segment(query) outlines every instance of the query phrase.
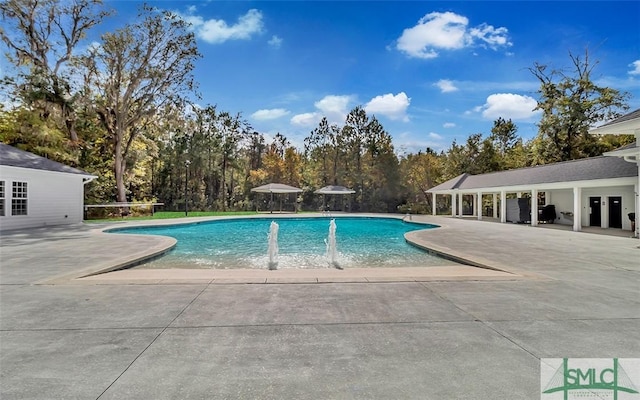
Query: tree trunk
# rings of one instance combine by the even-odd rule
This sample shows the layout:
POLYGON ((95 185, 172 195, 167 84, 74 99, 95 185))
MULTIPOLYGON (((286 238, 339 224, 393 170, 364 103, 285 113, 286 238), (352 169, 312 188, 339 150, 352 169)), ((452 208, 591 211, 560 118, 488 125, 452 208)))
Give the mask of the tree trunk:
POLYGON ((221 177, 221 185, 220 192, 222 199, 222 211, 226 211, 226 184, 225 179, 227 163, 227 157, 225 153, 223 156, 222 166, 221 177))
POLYGON ((114 171, 116 183, 117 195, 116 202, 127 202, 124 181, 125 163, 124 156, 122 153, 122 141, 116 138, 115 148, 115 152, 114 171))

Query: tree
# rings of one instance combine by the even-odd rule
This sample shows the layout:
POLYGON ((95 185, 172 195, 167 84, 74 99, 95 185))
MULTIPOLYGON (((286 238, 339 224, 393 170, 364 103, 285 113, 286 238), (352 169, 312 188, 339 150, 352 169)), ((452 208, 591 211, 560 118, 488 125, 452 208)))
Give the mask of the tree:
POLYGON ((517 132, 517 128, 511 119, 505 120, 500 116, 494 123, 491 132, 490 139, 494 142, 496 149, 501 156, 505 156, 516 144, 518 140, 517 132))
POLYGON ((327 118, 323 117, 317 127, 311 131, 310 135, 304 140, 305 158, 311 164, 314 171, 319 177, 319 186, 325 186, 329 184, 329 158, 331 151, 331 130, 327 118))
POLYGON ((394 150, 391 137, 374 115, 369 121, 364 132, 364 142, 362 190, 362 197, 361 202, 365 210, 378 211, 394 211, 400 197, 400 181, 399 162, 394 150))
POLYGON ((426 196, 425 191, 435 186, 442 181, 442 157, 435 153, 431 148, 427 148, 425 152, 420 151, 416 154, 407 154, 400 162, 400 168, 402 181, 403 185, 407 191, 408 199, 408 204, 414 212, 421 210, 420 203, 425 202, 429 205, 432 200, 431 196, 426 196))
POLYGON ((79 140, 75 125, 76 119, 74 104, 79 95, 79 88, 74 84, 75 66, 79 59, 78 45, 90 29, 101 22, 110 13, 98 8, 103 3, 99 0, 78 0, 70 2, 59 0, 9 0, 0 2, 0 12, 2 16, 3 25, 0 29, 0 37, 8 48, 7 59, 19 69, 17 76, 3 79, 4 83, 12 88, 15 96, 26 104, 40 110, 44 120, 57 112, 62 126, 73 143, 79 140))
POLYGON ((536 110, 542 110, 541 120, 538 125, 539 129, 538 138, 540 143, 536 147, 543 161, 547 163, 598 155, 590 151, 592 142, 597 139, 588 134, 589 127, 599 121, 612 119, 620 115, 620 111, 628 108, 625 102, 629 95, 620 91, 606 87, 597 86, 592 79, 592 74, 597 63, 590 64, 588 50, 583 58, 569 54, 573 68, 572 75, 568 75, 560 70, 549 70, 548 66, 536 63, 529 70, 540 82, 538 93, 540 97, 536 110))
POLYGON ((293 186, 298 187, 302 178, 302 158, 300 153, 293 146, 289 146, 285 149, 284 160, 284 183, 293 186))
POLYGON ((221 147, 220 174, 221 174, 220 195, 219 197, 222 202, 222 210, 224 211, 228 205, 228 193, 233 192, 233 169, 234 163, 238 154, 238 147, 243 137, 248 136, 250 128, 246 122, 242 120, 240 113, 233 117, 227 112, 221 112, 218 116, 215 125, 216 134, 221 147), (227 173, 230 169, 231 173, 228 181, 227 179, 227 173))
POLYGON ((184 99, 185 93, 194 89, 193 73, 194 61, 199 55, 193 33, 189 33, 187 23, 174 14, 166 11, 159 12, 145 5, 141 10, 138 21, 114 32, 102 35, 102 44, 91 49, 90 56, 85 58, 87 89, 93 91, 95 96, 94 105, 101 122, 112 141, 114 157, 114 169, 117 191, 117 201, 126 202, 126 195, 124 178, 128 167, 126 157, 136 137, 144 131, 140 125, 168 103, 178 103, 184 99))
POLYGON ((345 151, 345 155, 344 159, 346 183, 353 187, 355 191, 356 207, 361 206, 363 199, 363 192, 364 182, 362 157, 364 152, 364 143, 368 128, 369 120, 365 110, 362 106, 357 106, 346 115, 346 120, 341 132, 341 141, 344 145, 345 151))

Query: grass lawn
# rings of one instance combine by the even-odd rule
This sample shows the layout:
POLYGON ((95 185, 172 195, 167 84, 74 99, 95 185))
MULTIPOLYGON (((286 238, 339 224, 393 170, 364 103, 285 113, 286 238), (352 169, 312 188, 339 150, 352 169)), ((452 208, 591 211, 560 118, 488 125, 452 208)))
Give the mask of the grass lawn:
MULTIPOLYGON (((185 218, 185 214, 184 211, 157 211, 152 215, 115 217, 100 219, 88 219, 84 221, 88 223, 95 222, 113 221, 134 220, 170 219, 179 218, 185 218)), ((255 211, 223 212, 203 211, 190 211, 187 217, 197 217, 220 216, 245 215, 254 215, 258 213, 255 211)))

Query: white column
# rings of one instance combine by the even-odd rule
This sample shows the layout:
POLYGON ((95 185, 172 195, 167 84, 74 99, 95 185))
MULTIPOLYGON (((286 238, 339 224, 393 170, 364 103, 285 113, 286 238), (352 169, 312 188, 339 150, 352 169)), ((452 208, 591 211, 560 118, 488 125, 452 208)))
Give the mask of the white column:
POLYGON ((500 219, 501 223, 506 223, 506 191, 502 190, 500 194, 500 219))
POLYGON ((635 231, 634 235, 636 238, 640 238, 640 130, 636 129, 635 131, 636 147, 639 150, 636 154, 636 162, 638 170, 638 182, 635 186, 635 231))
POLYGON ((471 209, 472 213, 471 216, 473 216, 477 215, 477 196, 476 194, 472 194, 472 205, 471 209))
POLYGON ((432 194, 432 215, 435 216, 436 216, 437 211, 436 206, 437 195, 434 191, 432 194))
POLYGON ((573 187, 573 219, 574 217, 573 226, 573 231, 577 232, 581 231, 581 199, 582 191, 580 187, 573 187))
POLYGON ((456 217, 457 213, 457 193, 455 192, 454 191, 451 195, 451 203, 452 217, 456 217))
POLYGON ((458 198, 458 217, 462 217, 464 215, 463 212, 463 193, 458 192, 460 193, 457 194, 458 198))
POLYGON ((532 189, 531 196, 531 226, 534 227, 538 225, 538 190, 536 189, 532 189))
POLYGON ((497 210, 498 205, 497 198, 497 194, 495 193, 492 194, 493 204, 493 218, 497 219, 498 215, 498 208, 497 210))
POLYGON ((516 194, 517 198, 522 198, 522 192, 517 192, 516 194))
POLYGON ((478 192, 477 195, 477 218, 478 220, 482 220, 482 203, 483 205, 482 196, 482 192, 478 192))
POLYGON ((635 228, 634 237, 640 238, 640 161, 638 161, 638 166, 639 172, 638 183, 634 187, 635 196, 636 204, 634 212, 635 212, 635 228))

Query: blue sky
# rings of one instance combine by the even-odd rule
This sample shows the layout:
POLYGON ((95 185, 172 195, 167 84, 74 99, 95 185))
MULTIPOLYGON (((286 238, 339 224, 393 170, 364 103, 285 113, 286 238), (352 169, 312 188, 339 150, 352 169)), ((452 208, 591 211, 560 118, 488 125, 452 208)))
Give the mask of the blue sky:
MULTIPOLYGON (((201 104, 216 104, 220 109, 234 113, 241 112, 254 128, 270 137, 279 131, 298 147, 324 114, 332 122, 343 123, 345 114, 358 104, 364 106, 368 113, 377 117, 392 136, 397 150, 415 152, 428 146, 439 150, 448 148, 454 139, 461 143, 472 133, 489 134, 495 118, 513 119, 521 136, 528 139, 536 135, 539 114, 533 112, 538 82, 528 69, 536 62, 556 68, 571 68, 569 52, 582 56, 587 47, 592 62, 598 61, 593 78, 598 84, 629 92, 632 110, 640 106, 640 2, 549 1, 545 2, 424 1, 394 2, 374 1, 159 1, 150 4, 177 12, 192 24, 203 58, 198 61, 195 73, 202 95, 201 104)), ((105 4, 118 12, 101 29, 120 25, 135 18, 139 2, 106 0, 105 4)))

